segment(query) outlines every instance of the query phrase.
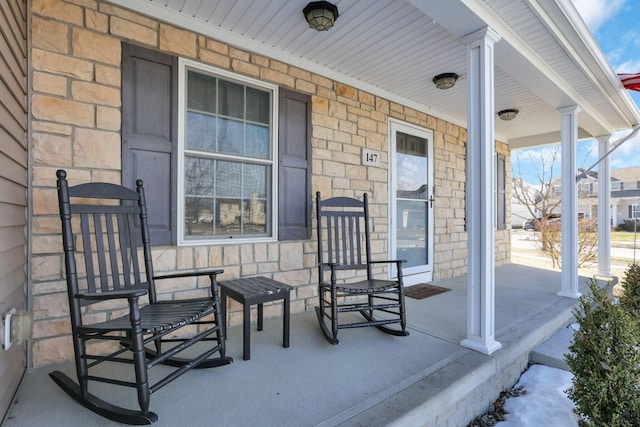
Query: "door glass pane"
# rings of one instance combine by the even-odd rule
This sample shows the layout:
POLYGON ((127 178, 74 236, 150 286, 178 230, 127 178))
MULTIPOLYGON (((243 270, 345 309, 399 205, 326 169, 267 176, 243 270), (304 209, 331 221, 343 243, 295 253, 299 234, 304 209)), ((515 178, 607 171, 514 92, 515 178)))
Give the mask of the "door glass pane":
POLYGON ((398 133, 397 141, 396 160, 396 195, 398 198, 426 200, 428 191, 427 184, 427 163, 426 150, 427 140, 425 139, 406 134, 398 133))
POLYGON ((396 245, 398 258, 407 260, 405 267, 414 267, 428 264, 428 238, 427 234, 428 226, 428 176, 427 139, 398 132, 396 136, 396 219, 396 245))
POLYGON ((397 200, 397 207, 396 217, 397 225, 397 258, 408 260, 402 267, 413 267, 427 264, 427 247, 426 243, 427 217, 426 204, 421 202, 397 200))

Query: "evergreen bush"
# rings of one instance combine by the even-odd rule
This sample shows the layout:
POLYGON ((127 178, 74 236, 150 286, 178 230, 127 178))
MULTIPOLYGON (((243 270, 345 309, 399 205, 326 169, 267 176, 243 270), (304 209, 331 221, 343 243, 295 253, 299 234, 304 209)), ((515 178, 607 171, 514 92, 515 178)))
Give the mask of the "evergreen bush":
POLYGON ((621 303, 629 310, 637 316, 640 316, 640 265, 633 263, 635 264, 630 264, 624 275, 623 283, 624 293, 620 300, 621 303))
POLYGON ((636 427, 640 425, 640 322, 637 315, 632 314, 623 304, 616 304, 608 297, 606 288, 600 288, 595 280, 590 280, 589 285, 592 294, 580 297, 579 308, 574 311, 579 328, 574 335, 574 340, 569 348, 570 353, 565 356, 568 364, 574 376, 573 385, 568 391, 568 396, 575 404, 575 412, 584 418, 584 425, 596 427, 636 427))

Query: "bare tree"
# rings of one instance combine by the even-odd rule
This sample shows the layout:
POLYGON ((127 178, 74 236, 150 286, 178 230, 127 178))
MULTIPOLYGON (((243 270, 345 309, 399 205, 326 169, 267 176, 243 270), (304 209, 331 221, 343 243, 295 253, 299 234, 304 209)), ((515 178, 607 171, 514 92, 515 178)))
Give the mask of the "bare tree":
MULTIPOLYGON (((597 221, 592 219, 579 219, 578 224, 578 268, 583 267, 587 264, 595 260, 597 256, 598 239, 597 230, 597 221)), ((562 248, 561 227, 559 222, 551 220, 543 220, 541 223, 541 235, 545 236, 544 240, 546 247, 544 251, 551 260, 554 268, 561 268, 562 252, 562 248)))
POLYGON ((535 171, 537 182, 531 183, 526 182, 522 176, 522 169, 521 165, 522 159, 520 154, 516 154, 515 161, 515 172, 512 181, 512 186, 513 194, 517 201, 528 209, 531 218, 544 218, 549 216, 559 206, 561 201, 556 193, 553 185, 554 177, 554 170, 559 153, 560 146, 554 146, 544 150, 529 151, 525 154, 535 171))
MULTIPOLYGON (((513 195, 520 204, 526 206, 531 216, 538 221, 536 229, 540 231, 540 248, 551 260, 554 267, 561 267, 561 250, 562 243, 559 216, 553 214, 561 203, 561 197, 556 188, 557 179, 554 175, 554 170, 560 155, 560 146, 555 146, 540 150, 529 150, 526 154, 536 173, 537 183, 528 183, 522 178, 521 155, 516 154, 514 176, 512 180, 513 195)), ((590 219, 580 219, 578 223, 578 267, 582 266, 596 258, 598 241, 597 230, 597 221, 590 219)), ((581 188, 578 195, 582 199, 589 197, 591 193, 581 188)), ((582 177, 592 176, 593 172, 582 177)))
POLYGON ((541 233, 541 246, 543 251, 547 251, 549 247, 548 240, 548 235, 549 227, 541 222, 547 222, 550 216, 560 204, 561 200, 556 193, 553 183, 554 179, 554 170, 559 154, 560 146, 554 146, 544 150, 528 151, 526 154, 530 163, 533 167, 535 171, 537 182, 533 183, 528 183, 522 178, 521 155, 516 153, 515 162, 516 169, 512 181, 512 193, 518 202, 526 207, 530 214, 530 218, 537 219, 539 222, 537 226, 541 233))

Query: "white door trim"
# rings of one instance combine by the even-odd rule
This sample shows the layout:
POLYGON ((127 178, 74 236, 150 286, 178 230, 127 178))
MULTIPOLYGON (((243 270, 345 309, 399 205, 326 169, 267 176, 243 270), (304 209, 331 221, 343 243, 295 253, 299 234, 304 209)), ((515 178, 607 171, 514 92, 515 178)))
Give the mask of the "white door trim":
MULTIPOLYGON (((428 139, 427 150, 427 166, 428 198, 434 197, 434 186, 433 131, 413 124, 390 118, 389 123, 389 153, 388 157, 389 207, 388 211, 389 225, 389 238, 388 253, 390 258, 396 259, 396 228, 395 224, 396 218, 395 176, 396 168, 395 162, 396 148, 396 131, 428 139)), ((405 286, 432 281, 434 255, 434 209, 430 207, 427 211, 427 265, 418 267, 403 268, 405 286)), ((390 270, 390 276, 395 276, 396 272, 390 270)))

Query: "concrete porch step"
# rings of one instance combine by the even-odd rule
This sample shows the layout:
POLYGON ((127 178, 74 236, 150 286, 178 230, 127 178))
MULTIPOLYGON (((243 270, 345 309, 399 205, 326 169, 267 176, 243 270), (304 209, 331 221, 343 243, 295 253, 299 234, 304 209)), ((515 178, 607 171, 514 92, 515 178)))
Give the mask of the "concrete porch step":
POLYGON ((535 363, 568 371, 571 371, 565 360, 565 354, 569 353, 569 347, 573 339, 574 330, 572 329, 571 325, 560 329, 549 338, 530 352, 530 362, 535 363))

